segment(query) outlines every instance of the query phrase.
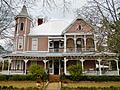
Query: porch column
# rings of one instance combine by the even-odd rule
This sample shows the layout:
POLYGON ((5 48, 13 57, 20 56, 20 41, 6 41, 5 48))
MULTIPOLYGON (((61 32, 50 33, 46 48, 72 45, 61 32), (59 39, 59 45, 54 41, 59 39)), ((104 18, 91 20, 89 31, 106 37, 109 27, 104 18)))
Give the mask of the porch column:
POLYGON ((66 73, 67 70, 66 69, 66 64, 68 60, 69 59, 64 58, 64 73, 66 76, 67 71, 66 73))
POLYGON ((84 61, 86 61, 82 58, 79 60, 81 61, 82 69, 82 74, 84 70, 84 61))
POLYGON ((44 64, 44 69, 46 73, 46 64, 48 60, 43 60, 44 64))
POLYGON ((84 35, 84 40, 85 52, 86 50, 86 35, 84 35))
POLYGON ((98 67, 99 65, 99 73, 100 71, 99 75, 102 75, 101 68, 101 63, 102 59, 98 58, 100 59, 97 59, 97 60, 99 64, 98 67))
POLYGON ((117 75, 119 75, 119 69, 118 60, 114 60, 116 61, 117 71, 117 75))
POLYGON ((94 41, 95 51, 97 51, 97 44, 96 46, 97 42, 95 35, 94 33, 94 41))
POLYGON ((64 35, 64 52, 66 52, 66 35, 64 35))
POLYGON ((4 58, 2 61, 2 72, 4 69, 4 58))
POLYGON ((8 75, 10 75, 10 66, 12 59, 8 59, 8 75))
POLYGON ((75 49, 75 53, 76 51, 76 35, 74 35, 74 39, 75 49))
POLYGON ((25 76, 27 73, 27 64, 28 60, 26 60, 28 59, 24 60, 25 64, 25 76))

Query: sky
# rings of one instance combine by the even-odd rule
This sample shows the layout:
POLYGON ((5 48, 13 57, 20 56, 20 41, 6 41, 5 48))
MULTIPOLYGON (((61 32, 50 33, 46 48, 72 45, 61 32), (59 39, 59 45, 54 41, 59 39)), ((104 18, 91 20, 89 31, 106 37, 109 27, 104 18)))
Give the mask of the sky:
MULTIPOLYGON (((33 20, 35 20, 39 17, 47 17, 49 19, 71 19, 75 17, 75 10, 82 7, 82 6, 86 5, 87 1, 88 0, 65 0, 66 1, 66 5, 68 9, 65 9, 65 13, 63 7, 64 7, 63 2, 64 0, 55 0, 55 4, 51 4, 51 6, 50 8, 48 4, 45 4, 43 8, 43 4, 44 3, 40 2, 40 0, 33 0, 36 2, 32 3, 29 3, 29 4, 26 2, 20 2, 21 0, 16 1, 18 0, 15 1, 17 2, 11 2, 12 4, 10 5, 15 6, 17 5, 15 14, 18 15, 21 10, 23 5, 25 4, 27 7, 29 15, 31 16, 33 20)), ((6 40, 0 40, 0 46, 1 44, 4 48, 6 44, 6 40)), ((44 0, 41 0, 42 1, 44 0)))

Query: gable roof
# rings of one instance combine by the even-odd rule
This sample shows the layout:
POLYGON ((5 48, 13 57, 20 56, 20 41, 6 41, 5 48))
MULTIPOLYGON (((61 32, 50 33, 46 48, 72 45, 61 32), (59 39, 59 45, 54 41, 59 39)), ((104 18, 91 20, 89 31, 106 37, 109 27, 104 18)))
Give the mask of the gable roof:
MULTIPOLYGON (((83 21, 88 25, 94 30, 94 29, 90 24, 85 21, 84 21, 82 17, 79 16, 75 18, 71 23, 62 33, 63 34, 65 34, 74 24, 78 19, 83 21)), ((81 30, 81 32, 85 32, 85 33, 90 31, 87 31, 81 30)))
POLYGON ((69 22, 65 20, 53 20, 49 21, 40 25, 35 27, 31 29, 29 35, 31 36, 44 35, 61 35, 64 30, 70 25, 70 22, 69 22))

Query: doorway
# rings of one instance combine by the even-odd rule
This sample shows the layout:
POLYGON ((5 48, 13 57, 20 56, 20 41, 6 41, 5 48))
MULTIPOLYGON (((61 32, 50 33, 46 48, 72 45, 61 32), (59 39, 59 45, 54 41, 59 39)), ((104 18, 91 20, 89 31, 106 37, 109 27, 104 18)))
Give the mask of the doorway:
POLYGON ((54 61, 54 75, 59 75, 59 61, 54 61))

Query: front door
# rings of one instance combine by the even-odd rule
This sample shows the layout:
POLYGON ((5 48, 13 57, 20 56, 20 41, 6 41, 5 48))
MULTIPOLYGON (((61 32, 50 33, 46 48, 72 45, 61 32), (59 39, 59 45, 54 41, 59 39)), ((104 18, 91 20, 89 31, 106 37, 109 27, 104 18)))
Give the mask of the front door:
POLYGON ((59 75, 59 61, 54 61, 54 75, 59 75))

